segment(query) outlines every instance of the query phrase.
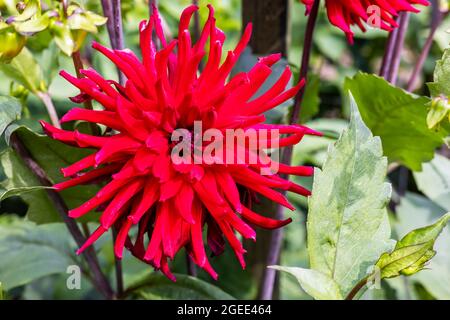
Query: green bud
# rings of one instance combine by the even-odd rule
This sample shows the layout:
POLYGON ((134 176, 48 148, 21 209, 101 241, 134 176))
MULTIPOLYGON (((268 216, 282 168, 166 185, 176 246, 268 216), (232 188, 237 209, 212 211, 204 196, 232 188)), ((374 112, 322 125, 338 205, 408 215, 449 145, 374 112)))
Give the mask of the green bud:
POLYGON ((5 27, 6 23, 0 22, 0 63, 8 63, 16 56, 20 53, 26 42, 26 38, 18 33, 11 27, 5 27))
POLYGON ((429 112, 427 116, 427 122, 429 129, 435 128, 437 126, 442 122, 448 114, 450 118, 450 106, 448 103, 448 99, 445 97, 437 97, 432 100, 431 105, 429 112))

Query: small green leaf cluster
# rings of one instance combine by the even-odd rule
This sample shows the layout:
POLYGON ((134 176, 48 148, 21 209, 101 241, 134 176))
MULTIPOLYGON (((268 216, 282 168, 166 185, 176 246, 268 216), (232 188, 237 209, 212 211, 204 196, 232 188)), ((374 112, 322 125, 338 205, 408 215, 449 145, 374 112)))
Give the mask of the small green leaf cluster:
POLYGON ((58 46, 66 55, 71 56, 73 52, 78 51, 82 45, 87 33, 97 33, 97 27, 106 23, 107 18, 101 16, 85 9, 76 2, 72 1, 68 3, 65 1, 57 2, 51 1, 52 7, 43 9, 39 0, 25 0, 18 2, 15 7, 8 1, 4 6, 0 6, 1 12, 10 13, 7 18, 3 13, 0 17, 0 62, 8 62, 20 53, 26 43, 27 38, 37 33, 48 31, 58 46))

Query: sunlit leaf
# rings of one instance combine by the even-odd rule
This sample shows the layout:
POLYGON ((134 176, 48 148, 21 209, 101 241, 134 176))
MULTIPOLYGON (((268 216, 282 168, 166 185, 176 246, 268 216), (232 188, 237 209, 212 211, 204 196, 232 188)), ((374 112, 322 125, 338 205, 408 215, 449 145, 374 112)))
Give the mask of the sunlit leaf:
POLYGON ((447 224, 450 219, 450 212, 442 217, 435 223, 432 225, 411 231, 400 240, 397 243, 393 251, 389 253, 384 253, 380 258, 376 264, 379 270, 381 278, 389 278, 401 275, 411 275, 421 271, 434 256, 436 252, 433 249, 435 241, 447 224))
POLYGON ((369 268, 375 263, 381 254, 391 248, 390 229, 386 211, 386 205, 390 198, 391 188, 389 184, 385 182, 387 167, 387 160, 382 154, 381 142, 378 137, 374 137, 362 120, 356 104, 352 101, 352 114, 349 127, 343 133, 335 145, 330 145, 327 158, 321 170, 316 170, 312 194, 309 200, 309 210, 307 223, 308 239, 308 246, 311 269, 322 273, 335 281, 339 286, 342 296, 346 296, 353 287, 369 272, 369 268))
POLYGON ((46 90, 46 85, 43 78, 42 71, 39 65, 35 59, 32 54, 28 49, 24 48, 9 64, 0 64, 0 70, 10 78, 23 86, 27 89, 36 94, 37 93, 46 90))
MULTIPOLYGON (((425 270, 413 275, 408 279, 411 284, 418 283, 424 286, 429 293, 437 299, 450 300, 450 228, 445 228, 435 242, 434 247, 436 254, 428 264, 425 270)), ((397 208, 397 218, 398 222, 395 225, 396 232, 402 237, 411 231, 432 224, 438 220, 444 215, 446 211, 425 197, 411 193, 407 193, 397 208)), ((388 282, 396 281, 396 277, 388 282)))
POLYGON ((380 77, 363 73, 359 73, 352 78, 346 78, 345 89, 352 91, 361 113, 362 118, 373 134, 380 137, 382 141, 384 154, 388 157, 391 162, 398 162, 416 171, 420 171, 423 163, 433 159, 435 149, 444 143, 443 139, 450 133, 445 127, 435 131, 429 130, 426 121, 430 99, 426 97, 415 96, 399 88, 393 86, 380 77))
POLYGON ((297 279, 303 290, 311 296, 318 300, 343 300, 338 284, 330 277, 320 272, 315 270, 292 267, 271 266, 271 268, 281 271, 287 272, 292 275, 297 279))
POLYGON ((433 98, 443 95, 450 97, 450 48, 444 51, 442 59, 437 61, 434 73, 434 78, 433 82, 428 83, 427 85, 433 98))

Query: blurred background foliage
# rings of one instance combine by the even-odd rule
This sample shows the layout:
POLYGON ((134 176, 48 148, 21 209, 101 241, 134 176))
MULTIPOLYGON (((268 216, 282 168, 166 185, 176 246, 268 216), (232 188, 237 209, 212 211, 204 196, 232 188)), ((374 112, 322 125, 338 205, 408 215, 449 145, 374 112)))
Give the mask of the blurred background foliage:
MULTIPOLYGON (((334 142, 347 125, 349 113, 343 90, 344 79, 358 72, 378 73, 385 46, 387 33, 371 29, 365 34, 357 32, 354 46, 349 46, 343 33, 328 22, 324 10, 321 10, 315 36, 310 76, 302 109, 302 122, 313 128, 326 133, 322 138, 306 138, 294 151, 294 165, 308 164, 320 167, 324 160, 328 144, 334 142)), ((38 225, 24 220, 29 205, 17 196, 1 201, 0 212, 0 279, 9 299, 94 299, 101 298, 87 281, 83 280, 82 290, 68 291, 65 286, 67 264, 82 263, 74 254, 75 246, 62 223, 38 225), (7 270, 14 270, 25 277, 7 275, 7 270), (7 260, 2 257, 14 250, 16 255, 7 260)), ((199 286, 211 283, 223 290, 215 294, 225 298, 227 294, 239 299, 255 299, 258 289, 259 277, 264 261, 257 257, 249 257, 251 262, 247 270, 241 270, 230 249, 212 261, 221 277, 216 283, 200 270, 198 277, 206 283, 194 284, 186 280, 184 289, 174 290, 169 282, 159 278, 154 279, 140 291, 140 297, 165 298, 193 298, 203 290, 199 286)), ((367 291, 365 298, 418 299, 450 299, 450 230, 437 243, 438 257, 431 266, 439 271, 439 278, 427 271, 410 278, 400 278, 383 283, 382 289, 367 291)), ((67 98, 77 95, 77 90, 56 74, 61 68, 75 73, 71 58, 59 50, 48 31, 44 30, 27 39, 24 45, 41 71, 41 76, 60 116, 75 105, 67 98)), ((419 173, 410 180, 409 190, 395 214, 391 215, 395 233, 401 236, 409 230, 432 222, 449 207, 444 204, 431 201, 423 193, 430 188, 418 188, 415 181, 423 181, 419 173)), ((292 195, 291 199, 299 211, 286 213, 294 222, 286 227, 281 265, 308 267, 305 226, 307 207, 306 200, 292 195)), ((242 5, 240 0, 200 0, 200 20, 205 22, 208 12, 205 4, 210 3, 216 8, 217 24, 227 35, 226 50, 233 48, 239 39, 242 28, 242 5)), ((399 86, 407 82, 429 31, 430 9, 426 8, 420 14, 412 15, 399 75, 399 86)), ((0 72, 0 94, 17 96, 22 105, 22 118, 19 122, 39 132, 38 119, 48 119, 42 101, 14 79, 0 72)), ((306 19, 303 5, 296 1, 290 0, 288 55, 281 64, 290 64, 298 75, 306 19)), ((122 0, 125 46, 138 53, 138 23, 148 17, 148 2, 143 0, 122 0)), ((116 79, 117 75, 114 65, 91 49, 90 44, 93 40, 110 45, 106 28, 98 25, 98 32, 89 32, 79 45, 84 62, 91 65, 107 78, 116 79)), ((432 81, 436 60, 440 59, 449 42, 450 19, 448 17, 439 29, 418 84, 417 94, 429 95, 424 83, 432 81)), ((122 261, 126 286, 135 284, 149 276, 151 267, 134 259, 127 253, 122 261)), ((186 0, 160 1, 159 7, 168 29, 176 31, 179 14, 191 1, 186 0)), ((281 274, 278 284, 279 299, 311 299, 299 287, 297 281, 288 275, 281 274)), ((102 265, 113 283, 114 276, 112 242, 108 235, 96 244, 102 265)), ((439 156, 425 170, 434 171, 436 166, 443 168, 441 174, 448 176, 449 160, 444 156, 439 156)), ((100 0, 77 1, 84 10, 102 15, 100 0)), ((256 58, 248 49, 234 71, 248 69, 256 58)), ((178 254, 173 264, 175 272, 186 275, 185 254, 178 254)), ((289 111, 292 101, 269 116, 271 121, 282 121, 289 111)), ((10 16, 14 1, 0 0, 0 9, 3 17, 10 16)), ((41 1, 43 8, 52 6, 55 1, 41 1)), ((396 184, 398 172, 394 170, 389 176, 396 184)), ((301 183, 308 187, 312 185, 311 179, 301 179, 301 183)), ((262 205, 259 211, 273 208, 262 205)), ((0 148, 4 149, 6 145, 2 140, 0 148)), ((1 181, 5 173, 0 172, 1 181)))

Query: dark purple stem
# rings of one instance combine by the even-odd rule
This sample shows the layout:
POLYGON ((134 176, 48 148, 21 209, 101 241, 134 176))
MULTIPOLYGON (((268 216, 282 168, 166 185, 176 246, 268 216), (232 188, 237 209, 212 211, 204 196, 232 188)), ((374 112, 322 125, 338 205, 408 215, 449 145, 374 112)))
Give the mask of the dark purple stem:
POLYGON ((392 59, 396 41, 397 41, 398 29, 395 29, 389 33, 389 35, 386 46, 385 53, 383 57, 383 58, 380 70, 380 76, 386 79, 387 79, 389 73, 392 65, 392 59))
MULTIPOLYGON (((314 32, 319 9, 320 0, 315 0, 309 16, 305 32, 304 47, 302 57, 299 79, 307 79, 310 57, 312 49, 314 32)), ((269 247, 266 266, 276 265, 279 261, 280 253, 282 244, 283 234, 283 229, 277 229, 272 232, 269 247)), ((265 268, 260 290, 259 299, 268 300, 272 300, 276 275, 276 270, 268 268, 265 268)), ((298 123, 300 115, 301 107, 305 89, 303 87, 298 93, 295 99, 294 107, 291 114, 290 123, 298 123)), ((287 147, 283 150, 282 163, 290 165, 292 158, 292 147, 287 147)), ((275 219, 283 220, 284 215, 284 207, 278 205, 276 210, 275 219)), ((285 175, 283 178, 287 178, 285 175)))
MULTIPOLYGON (((199 12, 197 9, 194 14, 194 35, 195 41, 198 41, 200 37, 200 19, 199 12)), ((192 3, 194 5, 198 6, 199 2, 198 0, 193 0, 192 3)))
POLYGON ((430 28, 430 32, 427 38, 421 53, 418 59, 413 71, 410 79, 407 86, 407 91, 413 91, 415 87, 416 80, 419 75, 422 71, 424 64, 432 46, 435 34, 438 28, 441 24, 448 12, 444 13, 440 11, 439 5, 439 1, 435 0, 433 2, 433 9, 431 23, 430 28))
MULTIPOLYGON (((107 24, 107 28, 111 46, 115 50, 119 50, 124 48, 123 31, 122 23, 121 6, 121 0, 101 0, 103 11, 104 16, 108 18, 107 24)), ((125 82, 125 77, 122 72, 118 68, 119 83, 123 85, 125 82)))
MULTIPOLYGON (((50 187, 52 184, 44 171, 32 157, 28 150, 17 135, 18 134, 12 134, 10 140, 11 146, 24 162, 27 167, 32 171, 42 186, 50 187)), ((68 208, 61 196, 55 191, 48 188, 47 193, 54 205, 56 210, 66 225, 69 231, 79 247, 80 247, 84 244, 86 240, 76 222, 68 216, 68 208)), ((91 250, 87 250, 82 253, 92 273, 93 284, 106 299, 114 299, 114 293, 102 271, 95 256, 91 250)))
POLYGON ((407 12, 401 12, 399 15, 399 22, 398 33, 393 53, 391 67, 389 74, 388 72, 387 80, 394 85, 397 83, 398 75, 399 68, 401 60, 401 55, 403 50, 406 33, 409 23, 410 14, 407 12))
MULTIPOLYGON (((102 0, 103 11, 105 16, 108 17, 108 24, 107 26, 111 45, 114 50, 120 50, 124 48, 124 42, 122 21, 121 4, 121 0, 102 0)), ((114 255, 115 261, 116 285, 118 291, 118 295, 120 297, 124 290, 123 285, 123 274, 122 261, 114 255)), ((124 85, 126 80, 124 74, 117 68, 118 73, 119 83, 124 85)), ((113 239, 115 243, 116 232, 113 227, 113 239)))

